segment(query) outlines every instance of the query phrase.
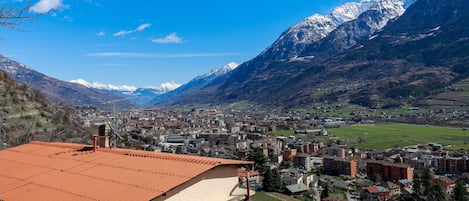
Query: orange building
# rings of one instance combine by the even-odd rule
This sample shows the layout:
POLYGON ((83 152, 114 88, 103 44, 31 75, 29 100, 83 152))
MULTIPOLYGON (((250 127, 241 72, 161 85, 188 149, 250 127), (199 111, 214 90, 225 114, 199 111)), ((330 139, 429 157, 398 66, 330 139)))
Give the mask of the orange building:
POLYGON ((238 182, 238 168, 242 165, 252 164, 251 162, 202 157, 121 149, 99 148, 80 144, 32 142, 31 143, 7 149, 0 151, 0 200, 13 200, 17 201, 28 200, 78 200, 82 201, 95 200, 130 200, 134 201, 163 200, 234 200, 243 199, 247 192, 237 188, 238 182))
POLYGON ((366 170, 368 178, 375 181, 397 181, 402 179, 406 179, 411 182, 412 182, 413 176, 413 169, 411 166, 402 164, 398 164, 381 161, 376 161, 372 160, 374 161, 367 161, 366 166, 366 170))
POLYGON ((357 172, 357 163, 355 160, 351 160, 335 157, 325 157, 323 161, 323 169, 325 174, 332 175, 349 175, 353 177, 355 177, 357 172))
POLYGON ((289 149, 287 150, 283 150, 281 153, 283 157, 283 160, 287 161, 291 161, 293 158, 294 157, 296 156, 297 152, 297 150, 295 149, 289 149))

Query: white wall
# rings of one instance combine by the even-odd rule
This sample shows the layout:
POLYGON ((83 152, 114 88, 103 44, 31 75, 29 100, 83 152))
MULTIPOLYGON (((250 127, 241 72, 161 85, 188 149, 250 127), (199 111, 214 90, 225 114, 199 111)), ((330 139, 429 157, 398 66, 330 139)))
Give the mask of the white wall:
POLYGON ((161 196, 155 199, 155 201, 165 200, 172 201, 185 201, 189 200, 194 201, 198 200, 209 201, 218 201, 229 200, 235 197, 229 195, 237 185, 238 181, 237 166, 220 166, 212 169, 200 175, 180 186, 166 193, 166 196, 161 196))

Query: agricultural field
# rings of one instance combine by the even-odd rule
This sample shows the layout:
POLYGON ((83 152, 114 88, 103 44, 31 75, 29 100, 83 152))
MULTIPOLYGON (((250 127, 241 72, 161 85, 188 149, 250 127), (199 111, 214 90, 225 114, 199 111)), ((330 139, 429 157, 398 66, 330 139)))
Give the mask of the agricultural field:
POLYGON ((427 105, 433 108, 466 108, 469 104, 469 78, 462 80, 447 88, 444 92, 430 97, 423 101, 422 102, 427 105))
POLYGON ((346 140, 349 146, 354 146, 360 149, 386 149, 396 147, 403 147, 418 144, 426 144, 432 142, 448 145, 448 149, 469 149, 469 131, 461 129, 417 125, 403 124, 362 124, 358 125, 345 126, 340 128, 328 129, 329 137, 320 137, 324 140, 332 136, 338 137, 346 140))

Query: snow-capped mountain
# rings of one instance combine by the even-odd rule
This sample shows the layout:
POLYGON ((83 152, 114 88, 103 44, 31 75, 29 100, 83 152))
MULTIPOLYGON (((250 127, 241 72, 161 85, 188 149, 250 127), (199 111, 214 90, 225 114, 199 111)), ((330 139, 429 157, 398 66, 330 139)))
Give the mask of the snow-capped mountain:
POLYGON ((226 65, 220 68, 214 68, 207 73, 197 76, 193 79, 188 82, 189 83, 184 84, 176 89, 164 94, 158 96, 151 101, 150 104, 158 104, 164 101, 171 101, 175 100, 179 97, 195 91, 199 90, 204 87, 208 83, 213 81, 216 79, 223 79, 223 77, 229 75, 229 73, 236 69, 240 65, 235 62, 231 62, 226 65))
POLYGON ((161 94, 175 89, 180 86, 180 84, 173 82, 167 82, 163 83, 159 86, 148 86, 140 88, 134 87, 136 86, 121 85, 105 84, 98 82, 90 82, 83 79, 75 79, 77 80, 72 80, 69 82, 80 84, 89 88, 93 88, 102 90, 113 91, 134 92, 143 89, 149 89, 153 90, 155 94, 161 94))
MULTIPOLYGON (((39 72, 28 66, 8 58, 0 54, 0 69, 6 72, 7 74, 18 82, 26 85, 35 90, 41 92, 50 102, 58 102, 74 106, 92 106, 104 108, 109 106, 105 103, 113 100, 122 99, 121 97, 111 93, 91 88, 88 88, 78 84, 62 81, 48 76, 39 72)), ((121 101, 116 105, 120 108, 128 108, 133 106, 132 102, 121 101)))
POLYGON ((389 21, 394 20, 400 16, 405 12, 405 8, 415 1, 413 0, 368 0, 366 5, 370 5, 367 10, 361 13, 356 19, 345 22, 328 34, 328 36, 317 42, 306 46, 300 54, 301 57, 308 57, 308 58, 339 53, 355 45, 360 41, 373 35, 387 25, 389 21))
POLYGON ((303 51, 312 45, 316 47, 316 43, 324 39, 332 32, 338 28, 343 24, 357 19, 359 16, 368 11, 383 11, 385 16, 375 25, 371 25, 374 30, 378 30, 385 26, 390 19, 393 19, 403 14, 406 8, 416 0, 362 0, 359 2, 351 2, 345 3, 333 9, 332 14, 324 15, 315 14, 294 25, 289 28, 270 46, 258 56, 264 60, 281 60, 294 58, 303 55, 303 51))
POLYGON ((231 62, 226 65, 220 68, 214 68, 207 73, 198 76, 194 78, 194 80, 201 79, 206 79, 212 77, 214 77, 227 74, 229 72, 235 69, 239 66, 239 64, 235 62, 231 62))
POLYGON ((130 86, 126 85, 119 85, 105 84, 97 82, 90 82, 83 79, 75 79, 77 80, 72 80, 69 82, 80 84, 89 88, 93 88, 103 90, 113 91, 111 90, 120 91, 127 91, 131 92, 137 90, 137 87, 130 86))
POLYGON ((105 84, 98 82, 90 82, 83 79, 78 79, 72 80, 70 82, 83 85, 85 87, 97 89, 110 92, 127 98, 133 102, 141 105, 145 105, 154 98, 159 95, 166 93, 179 87, 180 84, 173 82, 167 82, 163 83, 158 86, 150 86, 139 88, 134 86, 122 85, 105 84))

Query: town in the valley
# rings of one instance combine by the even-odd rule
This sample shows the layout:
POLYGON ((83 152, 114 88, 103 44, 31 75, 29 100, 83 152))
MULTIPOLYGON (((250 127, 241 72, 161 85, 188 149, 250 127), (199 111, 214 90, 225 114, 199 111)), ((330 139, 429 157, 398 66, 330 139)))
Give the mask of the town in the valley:
MULTIPOLYGON (((395 118, 383 115, 377 117, 343 118, 300 112, 264 112, 255 110, 209 109, 146 109, 114 112, 90 108, 77 108, 74 114, 81 117, 87 127, 93 128, 98 138, 98 146, 109 148, 126 148, 144 150, 151 152, 160 152, 250 161, 255 163, 239 169, 239 185, 246 188, 248 184, 252 192, 269 195, 271 199, 332 200, 415 200, 416 191, 422 191, 416 195, 452 198, 457 190, 463 188, 465 192, 469 187, 466 183, 469 179, 469 156, 464 149, 457 149, 453 145, 429 141, 407 146, 396 144, 391 147, 359 148, 361 143, 366 142, 366 137, 350 138, 343 138, 336 136, 334 130, 346 127, 375 127, 381 125, 405 125, 414 126, 424 136, 428 125, 414 125, 391 122, 404 117, 395 118)), ((454 121, 467 119, 467 113, 454 111, 448 112, 430 112, 437 116, 450 118, 454 121)), ((416 112, 410 107, 408 116, 416 119, 430 115, 416 112)), ((462 133, 469 134, 465 127, 452 128, 462 133)))

